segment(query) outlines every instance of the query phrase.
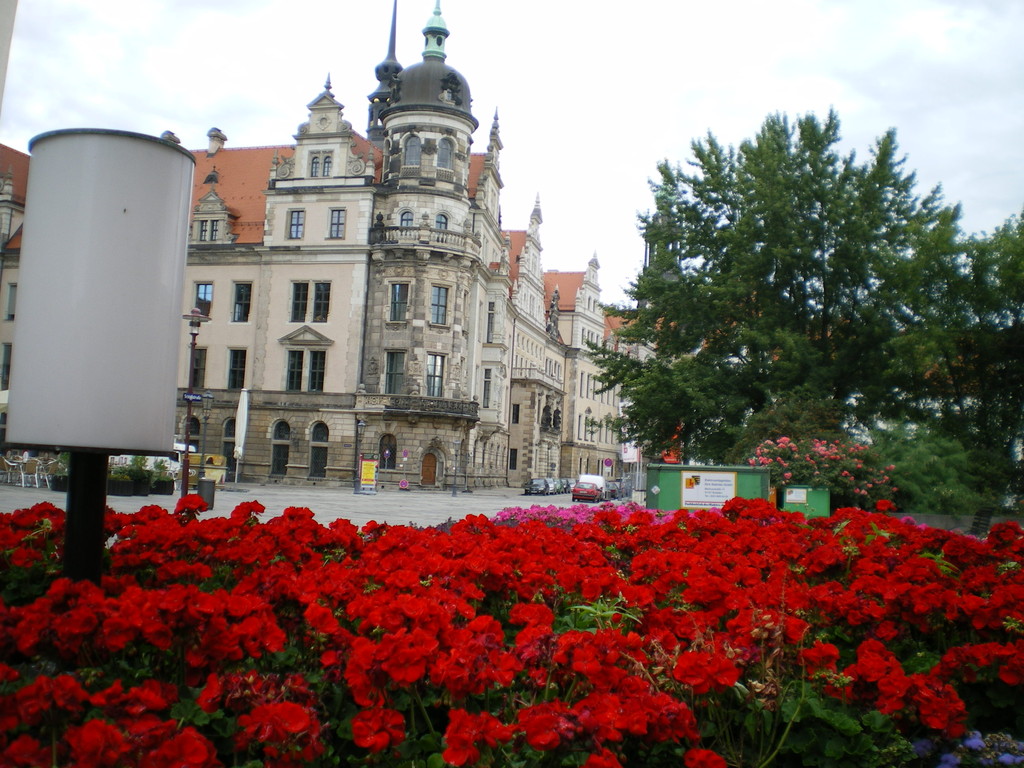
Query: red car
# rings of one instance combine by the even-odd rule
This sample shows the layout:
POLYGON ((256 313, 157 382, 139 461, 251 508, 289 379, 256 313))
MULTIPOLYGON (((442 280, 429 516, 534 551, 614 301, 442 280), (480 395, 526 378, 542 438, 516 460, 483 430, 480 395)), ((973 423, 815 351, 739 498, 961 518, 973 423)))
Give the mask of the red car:
POLYGON ((572 488, 572 501, 585 501, 596 502, 601 500, 601 490, 596 483, 588 482, 577 482, 572 488))

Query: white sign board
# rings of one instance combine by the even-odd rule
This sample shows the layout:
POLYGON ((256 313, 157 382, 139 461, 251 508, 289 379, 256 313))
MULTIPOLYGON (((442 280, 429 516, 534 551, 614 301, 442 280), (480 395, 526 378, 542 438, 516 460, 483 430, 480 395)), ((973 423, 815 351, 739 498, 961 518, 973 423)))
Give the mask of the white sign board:
POLYGON ((681 507, 686 508, 717 508, 736 496, 737 473, 733 472, 698 471, 683 471, 682 480, 681 507))
POLYGON ((807 488, 787 488, 785 491, 785 503, 802 504, 807 504, 807 488))
POLYGON ((623 443, 621 446, 621 460, 624 464, 629 463, 639 463, 640 458, 638 445, 631 443, 623 443))

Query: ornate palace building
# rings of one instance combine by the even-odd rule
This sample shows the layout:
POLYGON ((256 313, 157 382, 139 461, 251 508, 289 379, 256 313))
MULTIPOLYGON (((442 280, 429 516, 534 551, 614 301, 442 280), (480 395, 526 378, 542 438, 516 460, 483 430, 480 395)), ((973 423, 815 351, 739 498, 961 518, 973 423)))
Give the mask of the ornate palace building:
MULTIPOLYGON (((541 257, 541 206, 538 198, 524 231, 501 228, 501 141, 497 113, 481 133, 466 78, 446 62, 445 42, 449 34, 438 5, 424 30, 423 60, 404 68, 395 58, 396 23, 392 20, 387 58, 377 66, 365 137, 354 130, 328 81, 309 104, 292 142, 278 146, 232 148, 219 128, 209 130, 207 148, 194 152, 196 167, 183 315, 196 307, 211 319, 201 325, 192 370, 183 352, 179 387, 212 394, 212 409, 204 420, 198 409, 187 432, 196 446, 205 432, 206 452, 225 455, 242 481, 352 485, 360 454, 378 456, 378 482, 428 488, 493 485, 521 485, 531 477, 571 477, 583 472, 621 475, 618 439, 603 421, 619 409, 614 393, 597 394, 596 368, 587 355, 586 342, 602 342, 611 332, 600 303, 597 257, 580 272, 544 272, 541 257), (249 405, 242 425, 237 405, 244 389, 249 405)), ((0 235, 5 243, 0 274, 0 336, 3 390, 18 353, 11 348, 27 155, 0 146, 0 235)), ((179 442, 186 433, 184 404, 179 406, 179 442)))

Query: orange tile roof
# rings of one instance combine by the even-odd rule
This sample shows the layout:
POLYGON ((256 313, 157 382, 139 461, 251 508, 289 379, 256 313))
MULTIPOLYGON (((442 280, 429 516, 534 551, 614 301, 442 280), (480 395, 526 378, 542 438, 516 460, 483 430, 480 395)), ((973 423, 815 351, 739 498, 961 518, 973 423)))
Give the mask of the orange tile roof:
POLYGON ((470 198, 476 198, 479 183, 479 179, 484 167, 486 156, 483 154, 471 154, 468 184, 468 193, 470 198))
POLYGON ((223 148, 210 157, 205 150, 193 150, 196 163, 192 199, 192 207, 213 188, 225 203, 234 218, 230 224, 239 244, 262 244, 263 240, 266 205, 266 191, 274 156, 285 159, 294 155, 294 146, 269 146, 231 149, 223 148), (219 179, 215 185, 203 183, 215 168, 219 179))
POLYGON ((19 151, 7 146, 0 144, 0 175, 5 174, 9 171, 13 174, 14 202, 24 205, 26 192, 30 158, 28 154, 19 151))
POLYGON ((605 313, 604 320, 604 338, 608 338, 625 325, 625 321, 622 317, 606 314, 605 313))
MULTIPOLYGON (((30 156, 13 148, 0 144, 0 174, 12 173, 13 194, 12 199, 14 204, 23 207, 25 203, 30 156)), ((22 230, 20 225, 5 245, 12 249, 20 249, 22 230)))
POLYGON ((559 311, 575 311, 576 297, 583 283, 586 272, 562 272, 554 270, 544 272, 545 296, 545 301, 548 305, 557 286, 559 293, 559 311))
POLYGON ((525 247, 527 232, 520 230, 506 231, 502 233, 508 238, 509 244, 510 278, 513 282, 518 279, 519 273, 519 259, 525 247))
MULTIPOLYGON (((264 193, 267 187, 275 154, 280 160, 294 156, 295 146, 281 146, 223 148, 210 157, 205 150, 193 150, 196 162, 192 201, 192 207, 214 187, 234 218, 230 226, 239 244, 261 244, 263 240, 266 208, 266 197, 264 193), (205 180, 215 168, 219 179, 215 185, 205 184, 205 180)), ((375 180, 379 182, 381 152, 362 136, 352 134, 353 153, 364 157, 369 153, 373 155, 375 180)))

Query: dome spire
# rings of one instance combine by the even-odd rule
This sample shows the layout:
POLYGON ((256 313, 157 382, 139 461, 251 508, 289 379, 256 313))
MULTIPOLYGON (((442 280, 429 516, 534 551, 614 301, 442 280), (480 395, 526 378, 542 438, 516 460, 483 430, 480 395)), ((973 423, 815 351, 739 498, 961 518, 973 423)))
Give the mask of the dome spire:
POLYGON ((425 41, 425 47, 423 53, 424 60, 433 57, 443 60, 447 57, 444 49, 445 41, 450 33, 441 15, 440 0, 436 0, 434 12, 423 30, 425 41))
POLYGON ((368 138, 375 143, 383 138, 383 131, 380 121, 380 113, 389 103, 391 96, 391 90, 394 79, 403 69, 396 56, 397 0, 394 0, 387 57, 375 69, 375 75, 378 81, 378 88, 368 96, 370 103, 369 111, 368 138))

